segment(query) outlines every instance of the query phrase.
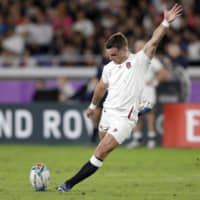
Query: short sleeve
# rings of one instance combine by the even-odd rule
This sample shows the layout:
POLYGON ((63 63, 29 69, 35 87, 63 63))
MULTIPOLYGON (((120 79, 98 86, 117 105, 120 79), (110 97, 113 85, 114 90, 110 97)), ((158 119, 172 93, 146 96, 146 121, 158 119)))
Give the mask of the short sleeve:
POLYGON ((145 73, 148 69, 150 64, 151 60, 144 52, 142 49, 141 51, 139 51, 136 55, 136 61, 137 65, 140 69, 141 71, 145 73))
POLYGON ((136 54, 137 58, 138 59, 145 63, 149 64, 151 61, 151 59, 145 54, 143 50, 140 51, 136 54))
POLYGON ((160 59, 154 57, 151 61, 151 64, 155 70, 155 71, 159 71, 162 67, 162 63, 158 60, 160 59))
POLYGON ((102 74, 102 79, 105 84, 108 84, 109 80, 109 71, 107 66, 104 66, 104 68, 102 74))

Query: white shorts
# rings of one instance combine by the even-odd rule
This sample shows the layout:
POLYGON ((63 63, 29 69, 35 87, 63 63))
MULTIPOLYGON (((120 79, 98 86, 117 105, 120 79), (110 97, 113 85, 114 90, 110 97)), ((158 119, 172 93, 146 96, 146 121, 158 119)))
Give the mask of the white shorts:
POLYGON ((103 109, 101 119, 99 125, 99 131, 108 133, 109 134, 113 135, 113 136, 119 144, 122 144, 125 140, 125 139, 129 138, 133 129, 134 127, 135 129, 136 123, 138 121, 131 120, 126 117, 120 116, 120 112, 115 110, 107 109, 103 109))
POLYGON ((142 101, 145 101, 152 105, 151 107, 153 107, 154 104, 155 106, 156 100, 156 92, 154 87, 146 86, 145 85, 142 95, 142 101))

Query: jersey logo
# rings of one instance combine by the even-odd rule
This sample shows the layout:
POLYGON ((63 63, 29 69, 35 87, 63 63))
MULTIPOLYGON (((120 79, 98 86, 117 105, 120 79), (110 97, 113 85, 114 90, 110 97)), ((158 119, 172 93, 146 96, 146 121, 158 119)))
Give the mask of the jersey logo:
POLYGON ((132 67, 131 62, 127 62, 126 65, 126 66, 128 69, 132 67))

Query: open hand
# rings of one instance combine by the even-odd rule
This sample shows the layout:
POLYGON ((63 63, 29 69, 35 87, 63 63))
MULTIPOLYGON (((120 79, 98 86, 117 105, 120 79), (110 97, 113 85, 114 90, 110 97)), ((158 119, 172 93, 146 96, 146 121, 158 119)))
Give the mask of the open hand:
POLYGON ((166 19, 168 23, 172 22, 178 17, 182 15, 182 13, 183 9, 181 5, 176 4, 169 10, 167 10, 165 5, 164 7, 163 5, 164 13, 164 19, 166 19))

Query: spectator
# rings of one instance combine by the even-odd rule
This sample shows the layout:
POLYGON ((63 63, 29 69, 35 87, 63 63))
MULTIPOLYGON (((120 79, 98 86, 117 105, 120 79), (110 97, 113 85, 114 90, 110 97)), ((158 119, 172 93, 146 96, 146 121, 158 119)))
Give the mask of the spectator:
POLYGON ((8 25, 5 21, 3 15, 0 15, 0 38, 8 29, 8 25))
POLYGON ((168 54, 170 58, 167 67, 168 71, 170 71, 171 75, 171 76, 170 80, 176 82, 176 84, 178 84, 180 89, 177 92, 176 97, 178 97, 176 100, 175 98, 173 102, 188 102, 190 95, 190 80, 189 76, 187 72, 188 62, 187 58, 181 53, 185 52, 181 50, 180 46, 176 43, 169 43, 166 49, 167 53, 167 56, 168 54))
POLYGON ((188 64, 188 62, 187 58, 184 57, 186 56, 183 56, 180 46, 176 43, 169 43, 166 48, 167 53, 170 57, 172 61, 172 62, 174 65, 178 65, 184 68, 187 68, 188 64))
POLYGON ((192 32, 190 34, 190 42, 188 46, 188 58, 189 60, 194 61, 200 60, 200 41, 197 34, 198 33, 192 32))
POLYGON ((16 55, 21 55, 24 51, 25 43, 24 39, 20 34, 16 34, 13 29, 10 29, 7 31, 7 35, 2 42, 2 48, 10 52, 11 52, 16 55))
POLYGON ((67 78, 63 77, 57 79, 59 94, 59 98, 57 99, 61 102, 65 102, 69 100, 74 94, 75 92, 73 88, 68 81, 67 78))
POLYGON ((71 37, 71 29, 73 24, 73 20, 72 16, 71 16, 67 13, 67 9, 66 4, 65 2, 60 2, 57 6, 55 12, 55 16, 52 16, 52 24, 55 31, 60 31, 62 35, 65 39, 70 39, 71 37))
POLYGON ((163 92, 165 93, 169 92, 172 93, 170 98, 167 99, 166 97, 161 99, 160 100, 161 103, 169 103, 184 102, 188 102, 190 95, 190 79, 188 75, 187 70, 182 67, 184 66, 179 65, 169 58, 165 56, 164 55, 163 62, 163 63, 168 72, 167 81, 166 83, 172 83, 171 86, 164 89, 162 89, 162 94, 163 92))
POLYGON ((50 24, 46 22, 45 15, 39 10, 37 10, 36 13, 36 22, 38 23, 33 24, 29 27, 28 40, 28 45, 33 54, 43 54, 48 53, 48 52, 50 49, 50 45, 52 41, 53 37, 53 30, 50 24))
POLYGON ((44 79, 39 79, 35 81, 35 91, 33 95, 33 98, 32 98, 34 102, 42 102, 57 101, 58 99, 58 89, 56 88, 49 88, 51 89, 46 88, 45 81, 44 79))
MULTIPOLYGON (((65 1, 40 1, 36 0, 24 1, 16 1, 6 0, 0 2, 0 40, 1 44, 5 43, 4 40, 8 40, 7 34, 12 28, 17 34, 14 38, 14 42, 24 41, 26 46, 10 44, 16 48, 21 49, 21 54, 28 49, 30 56, 45 54, 52 54, 59 55, 66 51, 66 46, 73 44, 77 54, 82 55, 84 51, 91 54, 103 54, 103 41, 117 29, 126 35, 131 43, 138 39, 147 38, 152 34, 152 30, 160 23, 161 17, 161 9, 163 2, 169 7, 173 1, 161 0, 154 0, 134 1, 134 5, 131 1, 103 1, 105 0, 97 1, 90 0, 84 1, 75 1, 71 0, 65 1)), ((164 56, 167 52, 166 44, 169 40, 178 44, 183 52, 182 56, 194 59, 200 60, 197 54, 199 38, 200 28, 199 0, 195 0, 191 1, 183 0, 182 3, 186 13, 171 24, 172 28, 159 46, 159 52, 164 56), (186 38, 185 32, 189 32, 194 31, 197 35, 186 38), (178 34, 181 30, 183 34, 178 34), (189 44, 188 51, 186 50, 189 44), (189 53, 193 51, 196 53, 189 53)), ((47 63, 53 64, 54 62, 50 61, 47 63)), ((55 58, 49 57, 53 60, 55 58)))
POLYGON ((94 25, 92 21, 86 18, 84 11, 79 11, 76 16, 77 18, 77 19, 73 26, 73 30, 76 32, 78 32, 82 33, 85 38, 91 37, 94 33, 95 29, 94 25))
MULTIPOLYGON (((151 61, 151 63, 149 69, 146 74, 145 79, 145 86, 142 93, 141 102, 141 110, 139 113, 139 119, 136 126, 135 130, 133 134, 132 140, 127 144, 127 148, 134 148, 142 145, 142 140, 143 136, 142 131, 142 119, 144 116, 146 117, 148 130, 147 134, 148 138, 147 145, 148 148, 154 148, 156 145, 156 138, 155 123, 155 119, 154 106, 156 103, 156 87, 166 78, 167 74, 167 72, 158 58, 154 57, 151 61)), ((145 41, 141 40, 139 40, 135 43, 134 48, 135 52, 137 52, 142 49, 145 44, 145 41)))

